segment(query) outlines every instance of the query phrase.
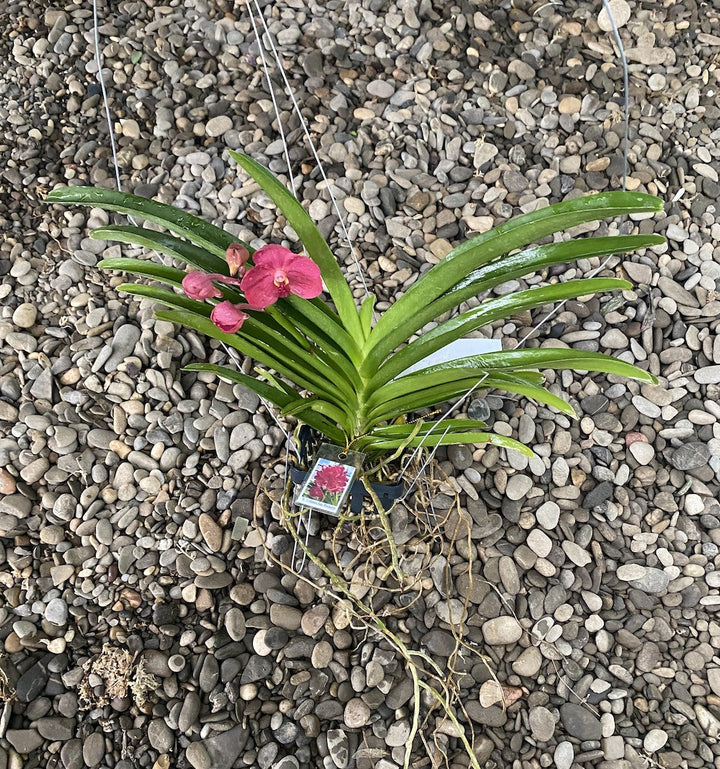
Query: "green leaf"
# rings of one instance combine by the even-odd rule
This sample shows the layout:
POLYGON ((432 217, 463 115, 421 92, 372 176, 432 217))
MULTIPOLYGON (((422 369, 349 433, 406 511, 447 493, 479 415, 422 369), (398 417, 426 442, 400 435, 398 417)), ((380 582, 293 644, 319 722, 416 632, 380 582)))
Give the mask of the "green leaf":
MULTIPOLYGON (((303 407, 304 399, 298 395, 293 398, 281 389, 269 385, 254 377, 251 377, 229 368, 209 363, 195 363, 184 366, 183 371, 203 371, 213 373, 230 381, 247 387, 256 393, 262 398, 283 410, 290 410, 303 407)), ((344 441, 344 437, 341 431, 331 422, 315 414, 306 415, 306 417, 302 420, 334 441, 344 441)))
POLYGON ((237 237, 181 209, 149 199, 108 189, 91 187, 75 186, 56 189, 48 193, 45 202, 86 205, 130 215, 136 215, 160 225, 223 258, 229 245, 238 241, 237 237))
POLYGON ((157 318, 184 325, 198 332, 218 340, 252 358, 261 364, 276 371, 289 380, 297 387, 321 395, 327 400, 334 403, 349 414, 354 413, 342 394, 335 389, 333 384, 325 381, 318 374, 316 369, 306 370, 295 361, 278 354, 275 348, 264 339, 244 332, 245 326, 251 322, 246 320, 242 330, 234 335, 220 331, 209 319, 198 314, 181 310, 170 310, 155 313, 157 318))
POLYGON ((203 302, 191 299, 185 295, 139 283, 125 283, 116 287, 119 291, 151 299, 167 306, 188 311, 208 319, 213 307, 203 302))
POLYGON ((358 367, 361 360, 361 352, 359 347, 341 324, 339 319, 323 302, 322 307, 328 311, 324 311, 311 302, 291 294, 290 296, 283 300, 284 304, 283 309, 298 327, 319 345, 325 347, 329 344, 339 351, 343 353, 358 367), (317 331, 308 328, 306 322, 311 324, 321 332, 322 336, 318 335, 317 331))
POLYGON ((368 294, 362 303, 360 311, 360 322, 363 334, 364 340, 368 338, 372 329, 373 313, 376 297, 374 294, 368 294))
POLYGON ((490 387, 526 397, 555 409, 573 418, 577 417, 575 411, 571 405, 563 399, 555 395, 545 388, 531 384, 517 376, 493 374, 483 384, 483 388, 490 387))
POLYGON ((430 269, 397 300, 381 318, 366 343, 366 350, 371 349, 397 326, 415 315, 459 282, 472 271, 502 255, 552 234, 591 221, 627 214, 662 211, 663 202, 658 198, 640 193, 615 191, 600 193, 563 202, 517 217, 474 238, 454 249, 439 263, 430 269))
MULTIPOLYGON (((373 408, 368 414, 364 422, 364 429, 368 430, 375 424, 417 411, 451 401, 463 396, 477 384, 479 377, 476 375, 470 378, 449 379, 441 384, 418 390, 413 384, 404 394, 373 408)), ((540 386, 543 381, 542 375, 536 372, 522 372, 514 375, 518 385, 537 392, 537 396, 547 392, 540 386)), ((501 388, 506 389, 510 379, 509 375, 491 374, 483 383, 481 389, 501 388)), ((555 406, 563 410, 562 406, 553 402, 555 406)), ((534 398, 541 402, 545 402, 541 397, 534 398)), ((556 399, 566 406, 566 402, 556 399)), ((548 393, 552 399, 556 398, 548 393)), ((574 417, 574 410, 570 412, 574 417)))
POLYGON ((91 233, 92 238, 101 240, 121 242, 141 246, 184 262, 193 266, 202 271, 210 273, 229 274, 227 262, 216 254, 168 234, 141 227, 120 225, 95 228, 91 233))
POLYGON ((371 435, 357 444, 360 449, 367 451, 387 451, 403 446, 410 448, 421 446, 429 448, 444 445, 467 444, 465 443, 482 445, 488 443, 504 448, 515 450, 529 457, 534 456, 533 452, 525 445, 509 437, 488 432, 432 432, 427 436, 424 426, 417 435, 409 439, 375 437, 371 435))
POLYGON ((471 378, 481 379, 485 374, 523 372, 529 369, 565 369, 577 371, 594 371, 632 378, 651 384, 657 384, 656 378, 645 371, 608 355, 581 350, 550 348, 535 348, 495 352, 463 358, 443 363, 387 383, 374 392, 367 401, 366 408, 368 412, 385 402, 400 397, 414 389, 421 389, 445 383, 450 379, 471 378))
POLYGON ((363 339, 358 313, 352 293, 338 263, 315 224, 299 202, 274 175, 247 155, 229 150, 230 155, 254 180, 268 195, 284 215, 297 234, 308 254, 320 267, 323 279, 337 309, 339 317, 348 333, 360 344, 363 339))
MULTIPOLYGON (((434 435, 447 431, 451 433, 481 430, 488 426, 479 420, 455 418, 435 421, 423 421, 419 431, 420 435, 434 435)), ((370 437, 406 438, 416 430, 416 423, 411 422, 400 424, 384 425, 375 427, 370 433, 370 437)))
POLYGON ((181 270, 163 265, 159 265, 150 261, 146 261, 130 258, 108 258, 100 261, 97 265, 97 268, 127 272, 133 274, 145 276, 179 288, 186 273, 181 270))
MULTIPOLYGON (((501 318, 508 318, 522 311, 569 299, 605 291, 630 289, 633 285, 626 281, 612 278, 591 278, 571 281, 533 288, 504 296, 486 300, 479 306, 441 324, 393 355, 377 372, 371 379, 368 388, 370 392, 448 344, 501 318)), ((376 370, 378 363, 372 350, 360 372, 376 370)))
POLYGON ((533 247, 512 255, 501 256, 465 276, 448 291, 433 302, 420 308, 417 313, 405 317, 372 348, 374 359, 381 362, 397 348, 428 323, 458 306, 462 303, 512 279, 529 275, 556 264, 569 263, 582 259, 623 253, 664 243, 665 237, 653 235, 633 235, 629 236, 591 237, 533 247))

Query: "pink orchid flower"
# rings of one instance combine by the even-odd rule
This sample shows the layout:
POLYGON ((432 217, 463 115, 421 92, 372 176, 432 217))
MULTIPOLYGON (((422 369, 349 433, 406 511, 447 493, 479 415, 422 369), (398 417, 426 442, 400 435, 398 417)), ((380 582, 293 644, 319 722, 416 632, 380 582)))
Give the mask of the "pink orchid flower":
POLYGON ((198 300, 203 300, 222 296, 221 290, 215 285, 213 281, 240 286, 241 282, 238 278, 234 278, 223 274, 207 273, 199 271, 194 271, 186 274, 182 281, 182 287, 188 297, 198 300))
POLYGON ((246 305, 234 304, 229 301, 224 301, 217 304, 213 309, 210 316, 212 323, 222 331, 226 333, 234 333, 238 331, 249 316, 243 309, 253 309, 246 305))
POLYGON ((217 273, 207 273, 200 271, 194 271, 186 274, 182 281, 182 286, 187 296, 193 299, 202 300, 221 297, 223 292, 215 286, 213 281, 239 286, 241 283, 240 279, 245 274, 245 266, 249 256, 248 250, 241 243, 232 243, 226 250, 225 257, 229 267, 230 276, 217 273))
POLYGON ((322 280, 319 266, 310 258, 298 255, 283 247, 275 245, 266 245, 256 251, 253 256, 254 265, 247 271, 242 279, 241 286, 249 303, 255 307, 264 308, 273 304, 280 298, 285 297, 292 293, 303 298, 310 299, 319 295, 322 290, 322 280))
POLYGON ((227 248, 225 257, 229 267, 231 276, 242 277, 245 271, 245 266, 249 256, 248 250, 241 243, 233 243, 227 248))

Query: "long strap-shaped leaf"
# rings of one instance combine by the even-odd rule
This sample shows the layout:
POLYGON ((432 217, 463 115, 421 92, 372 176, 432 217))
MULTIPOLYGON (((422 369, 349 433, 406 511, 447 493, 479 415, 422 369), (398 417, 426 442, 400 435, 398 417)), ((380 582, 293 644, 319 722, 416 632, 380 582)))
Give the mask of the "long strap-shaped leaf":
POLYGON ((273 357, 265 348, 255 344, 237 334, 228 334, 221 331, 208 319, 193 313, 179 310, 156 311, 156 318, 184 325, 198 332, 219 340, 277 372, 291 381, 298 387, 313 392, 322 392, 323 396, 329 399, 338 398, 336 393, 329 394, 315 383, 305 378, 288 366, 286 362, 273 357))
POLYGON ((529 275, 556 264, 570 263, 582 259, 628 252, 661 244, 665 241, 665 237, 654 235, 633 235, 629 236, 591 237, 532 247, 515 254, 501 256, 473 271, 435 301, 421 308, 413 315, 406 317, 384 336, 372 349, 369 356, 378 365, 397 348, 428 323, 455 308, 465 301, 512 279, 529 275))
MULTIPOLYGON (((413 390, 402 396, 382 404, 371 411, 366 418, 365 430, 379 422, 389 420, 408 413, 457 399, 477 384, 478 376, 471 378, 463 378, 444 384, 418 390, 413 390)), ((482 389, 498 389, 527 397, 556 409, 570 416, 575 416, 574 410, 567 402, 540 386, 543 376, 535 372, 522 371, 513 375, 493 373, 482 382, 482 389)))
POLYGON ((487 443, 501 447, 515 450, 527 456, 532 457, 533 453, 528 447, 518 441, 508 437, 489 432, 479 431, 458 431, 441 429, 433 430, 433 423, 429 423, 427 429, 424 424, 416 436, 408 438, 397 437, 387 438, 371 434, 357 441, 355 445, 361 450, 368 451, 384 451, 401 447, 401 446, 410 448, 420 446, 431 448, 436 446, 468 443, 481 445, 487 443))
POLYGON ((352 392, 346 385, 338 386, 342 379, 329 371, 319 372, 321 361, 311 359, 306 353, 289 341, 280 337, 268 328, 263 328, 251 319, 247 320, 243 326, 253 333, 244 331, 234 334, 227 334, 219 330, 209 319, 212 308, 204 302, 198 302, 176 293, 141 284, 121 284, 118 290, 152 299, 183 313, 183 320, 176 321, 229 345, 285 376, 299 387, 320 393, 325 397, 341 405, 352 404, 352 392))
POLYGON ((514 375, 496 373, 489 376, 487 380, 483 383, 483 387, 490 387, 526 397, 543 404, 552 407, 565 414, 574 418, 577 416, 572 406, 563 399, 555 395, 545 388, 531 383, 521 376, 519 372, 514 375))
MULTIPOLYGON (((459 418, 449 419, 423 422, 419 430, 420 434, 426 434, 430 435, 444 432, 446 429, 451 432, 468 431, 483 429, 488 425, 478 420, 459 418)), ((370 435, 374 437, 399 438, 405 438, 412 434, 415 430, 416 425, 412 422, 403 424, 381 425, 373 429, 370 435)))
POLYGON ((609 373, 636 379, 651 384, 657 384, 656 378, 642 369, 608 355, 581 350, 550 348, 534 348, 503 351, 468 357, 440 364, 390 382, 379 388, 367 401, 366 408, 368 412, 382 403, 401 396, 415 388, 425 388, 444 383, 450 379, 471 378, 478 380, 486 373, 509 373, 531 369, 565 369, 609 373))
POLYGON ((183 294, 179 294, 175 292, 162 289, 142 283, 125 283, 118 285, 116 290, 127 293, 151 299, 167 306, 189 312, 200 317, 209 318, 212 307, 206 303, 192 299, 183 294))
POLYGON ((341 324, 337 315, 327 313, 313 303, 291 294, 284 300, 283 311, 289 310, 288 314, 300 327, 299 316, 306 319, 324 334, 323 340, 333 345, 339 350, 344 352, 357 368, 361 359, 361 350, 354 340, 341 324))
POLYGON ((184 237, 222 258, 230 244, 240 242, 237 237, 181 209, 149 199, 108 189, 77 186, 56 189, 47 194, 46 201, 52 203, 65 203, 85 205, 116 211, 121 213, 140 216, 184 237))
POLYGON ((94 229, 91 233, 91 237, 95 239, 114 241, 136 245, 170 256, 193 266, 200 270, 210 273, 229 274, 228 266, 226 260, 207 250, 163 232, 158 232, 147 228, 122 225, 113 225, 94 229))
POLYGON ((368 386, 370 392, 448 344, 500 318, 508 317, 523 311, 543 306, 547 304, 605 291, 630 289, 633 285, 623 280, 611 278, 591 278, 538 287, 487 300, 479 306, 441 324, 393 355, 373 376, 368 386))
POLYGON ((246 155, 230 150, 229 154, 254 180, 269 196, 277 206, 298 235, 308 254, 320 267, 323 279, 336 307, 343 324, 350 335, 360 344, 363 339, 358 313, 352 293, 340 267, 325 240, 312 220, 300 203, 271 172, 246 155))
POLYGON ((100 269, 106 269, 126 272, 151 278, 173 286, 180 287, 186 274, 185 272, 176 268, 158 264, 152 261, 121 257, 115 257, 101 260, 96 266, 100 269))
POLYGON ((454 249, 439 263, 430 269, 397 300, 379 320, 366 343, 366 350, 371 349, 405 318, 412 316, 435 300, 472 271, 501 255, 555 233, 591 221, 625 214, 662 211, 663 203, 659 198, 640 193, 615 191, 600 193, 563 202, 520 216, 474 238, 454 249))
POLYGON ((480 293, 494 288, 512 279, 533 274, 547 267, 559 264, 570 264, 579 260, 629 252, 662 244, 667 240, 661 235, 630 235, 625 236, 589 237, 531 247, 514 254, 502 256, 472 272, 449 290, 431 305, 436 317, 480 293))
MULTIPOLYGON (((367 428, 375 424, 418 410, 438 405, 455 399, 463 394, 477 383, 479 377, 475 376, 471 378, 450 378, 441 384, 435 385, 425 388, 418 388, 416 384, 410 385, 408 391, 401 396, 384 402, 372 409, 367 415, 367 428)), ((543 376, 537 372, 524 372, 515 374, 528 385, 539 387, 543 381, 543 376)), ((493 374, 483 382, 482 390, 496 386, 495 379, 497 375, 493 374)))
MULTIPOLYGON (((297 395, 293 398, 283 391, 256 378, 245 375, 232 369, 214 364, 202 363, 196 363, 184 366, 183 371, 203 371, 212 373, 249 388, 266 400, 283 410, 302 406, 305 399, 297 395)), ((304 412, 302 419, 308 425, 328 436, 331 440, 343 442, 345 439, 341 431, 330 421, 317 414, 304 412)))

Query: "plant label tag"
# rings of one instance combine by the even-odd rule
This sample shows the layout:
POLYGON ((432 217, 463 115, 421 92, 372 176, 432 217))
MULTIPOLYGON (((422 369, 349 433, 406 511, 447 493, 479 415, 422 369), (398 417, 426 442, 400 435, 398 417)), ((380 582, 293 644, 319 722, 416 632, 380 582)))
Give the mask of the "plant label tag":
POLYGON ((317 511, 337 517, 347 499, 353 484, 359 475, 365 455, 359 452, 344 451, 341 447, 329 444, 322 444, 317 453, 315 461, 294 500, 297 506, 317 511))
POLYGON ((502 340, 495 339, 469 338, 456 340, 411 366, 398 376, 402 377, 423 370, 431 366, 475 355, 485 354, 502 350, 502 340))

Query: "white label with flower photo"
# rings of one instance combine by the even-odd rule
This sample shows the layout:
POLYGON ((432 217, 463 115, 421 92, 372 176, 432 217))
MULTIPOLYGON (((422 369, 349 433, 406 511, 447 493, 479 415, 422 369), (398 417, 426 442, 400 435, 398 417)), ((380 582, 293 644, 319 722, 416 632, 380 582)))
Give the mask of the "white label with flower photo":
POLYGON ((350 465, 344 464, 325 458, 319 458, 309 473, 307 479, 300 490, 295 500, 297 506, 312 509, 332 515, 337 516, 346 499, 358 469, 350 465))

